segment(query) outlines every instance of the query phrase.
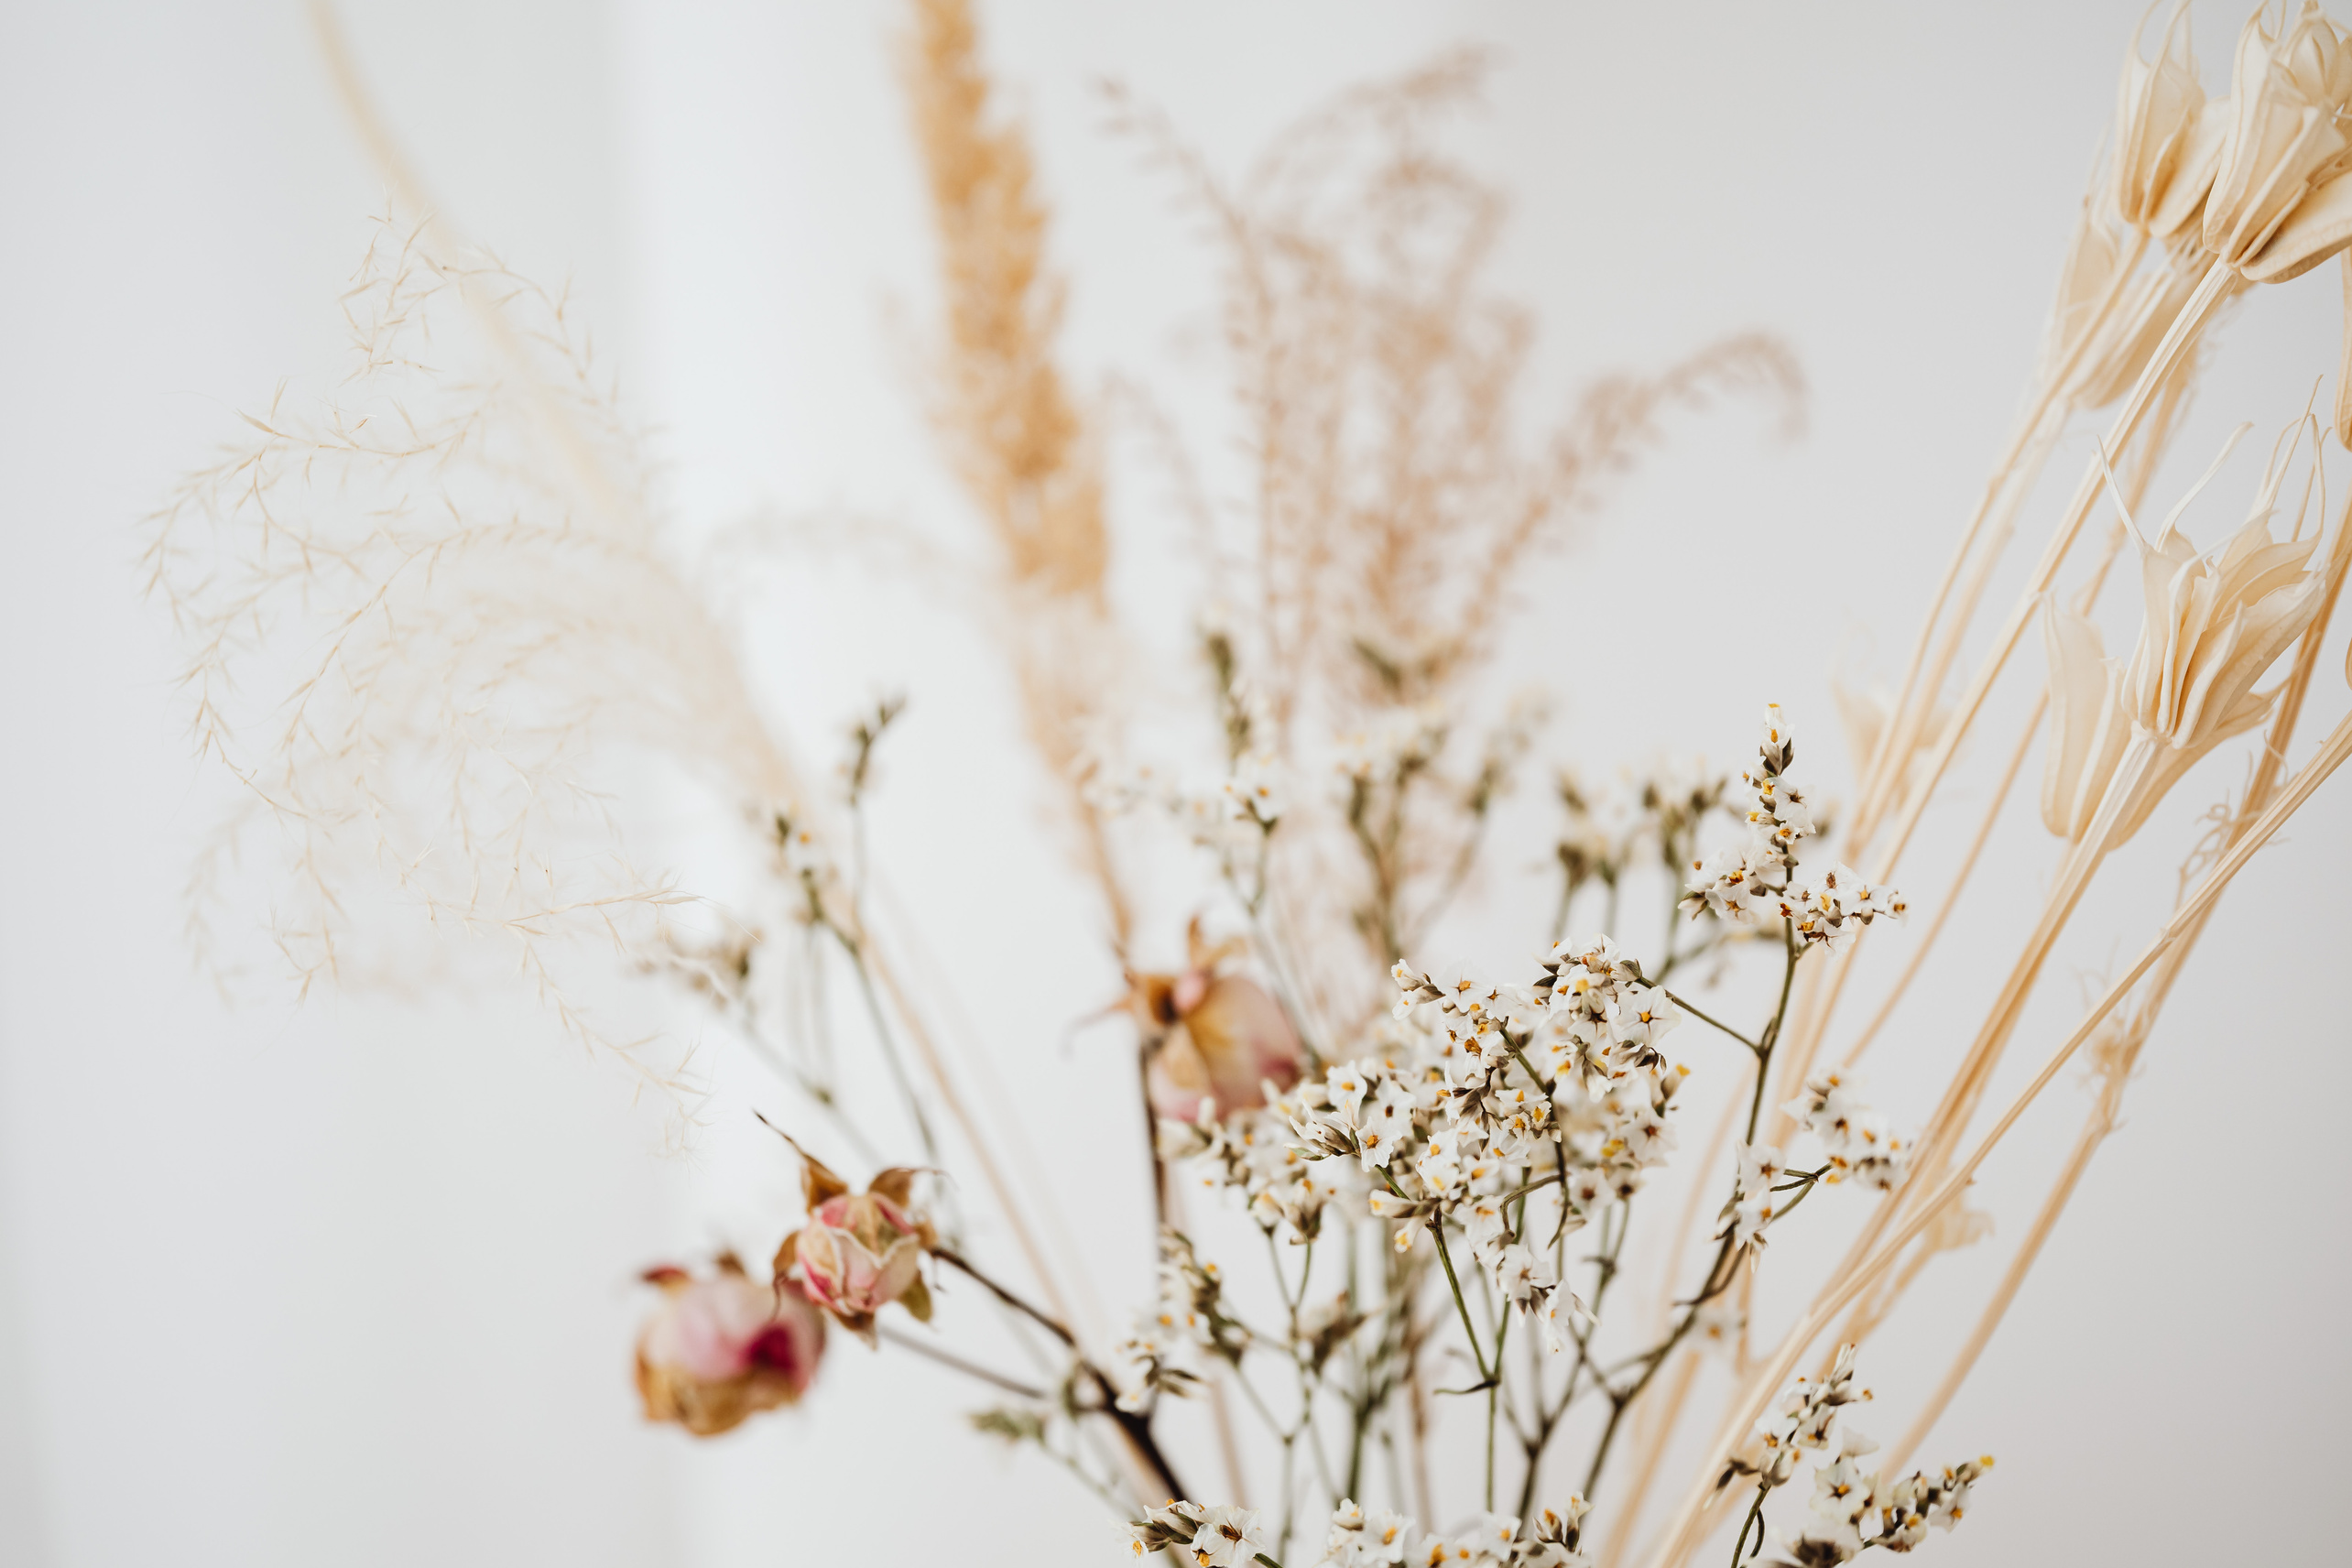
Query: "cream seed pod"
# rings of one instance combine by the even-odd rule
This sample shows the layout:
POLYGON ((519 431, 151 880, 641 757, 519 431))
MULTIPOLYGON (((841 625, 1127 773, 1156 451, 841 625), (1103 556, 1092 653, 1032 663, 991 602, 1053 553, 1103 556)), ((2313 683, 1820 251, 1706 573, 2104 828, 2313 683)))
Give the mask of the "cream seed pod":
POLYGON ((2109 195, 2118 216, 2153 240, 2166 239, 2195 219, 2214 176, 2230 125, 2229 101, 2207 101, 2191 50, 2186 0, 2178 0, 2168 20, 2153 60, 2142 60, 2139 36, 2128 54, 2119 90, 2114 156, 2110 166, 2109 195))
POLYGON ((2341 528, 2322 552, 2320 533, 2302 536, 2300 507, 2296 537, 2275 542, 2270 523, 2290 456, 2274 456, 2246 520, 2216 552, 2203 555, 2173 524, 2197 492, 2185 498, 2151 542, 2133 532, 2140 550, 2145 615, 2138 644, 2129 664, 2106 659, 2096 625, 2050 604, 2046 622, 2053 737, 2045 771, 2042 810, 2046 827, 2073 841, 2085 837, 2118 782, 2129 794, 2112 804, 2108 851, 2129 840, 2175 781, 2216 745, 2258 726, 2269 714, 2274 693, 2254 691, 2254 683, 2309 626, 2320 604, 2329 563, 2344 545, 2341 528), (2126 759, 2135 740, 2144 742, 2145 759, 2127 777, 2126 759))
POLYGON ((2352 52, 2346 35, 2313 0, 2305 0, 2292 23, 2273 35, 2265 24, 2267 6, 2255 12, 2240 34, 2234 71, 2230 132, 2205 204, 2202 237, 2205 250, 2258 283, 2292 279, 2352 244, 2352 52))

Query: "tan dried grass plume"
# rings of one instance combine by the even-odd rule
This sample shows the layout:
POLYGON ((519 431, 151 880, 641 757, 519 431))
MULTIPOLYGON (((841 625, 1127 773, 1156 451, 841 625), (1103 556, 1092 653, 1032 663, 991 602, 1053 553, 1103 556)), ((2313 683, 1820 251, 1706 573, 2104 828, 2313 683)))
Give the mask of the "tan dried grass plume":
POLYGON ((971 7, 964 0, 915 0, 904 51, 905 79, 938 242, 946 330, 938 360, 942 373, 931 412, 964 489, 985 522, 996 549, 996 631, 1008 650, 1030 743, 1061 784, 1081 864, 1101 889, 1115 949, 1124 953, 1131 925, 1130 902, 1088 784, 1113 714, 1106 669, 1117 659, 1104 584, 1112 546, 1105 517, 1099 445, 1074 406, 1054 358, 1065 293, 1046 262, 1049 213, 1034 186, 1032 156, 1022 130, 996 111, 971 7))

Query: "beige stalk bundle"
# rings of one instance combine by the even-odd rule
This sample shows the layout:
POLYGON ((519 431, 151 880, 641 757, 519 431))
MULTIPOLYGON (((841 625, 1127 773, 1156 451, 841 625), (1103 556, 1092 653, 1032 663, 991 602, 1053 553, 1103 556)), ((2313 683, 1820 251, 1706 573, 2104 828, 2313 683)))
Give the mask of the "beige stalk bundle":
MULTIPOLYGON (((1615 797, 1562 773, 1557 844, 1495 843, 1492 806, 1537 748, 1540 709, 1494 691, 1498 640, 1541 566, 1680 408, 1736 393, 1796 407, 1798 375, 1770 339, 1733 335, 1657 374, 1601 379, 1537 437, 1520 406, 1530 321, 1485 280, 1505 204, 1446 143, 1484 69, 1471 53, 1345 95, 1230 181, 1125 93, 1118 113, 1213 235, 1242 481, 1192 506, 1201 700, 1177 713, 1134 670, 1149 632, 1107 571, 1127 519, 1108 482, 1112 416, 1147 400, 1081 396, 1055 357, 1062 299, 1031 151, 996 103, 966 0, 912 0, 903 62, 942 267, 936 428, 992 550, 991 602, 1025 728, 1130 985, 1136 1097, 1078 1113, 1126 1132, 1144 1111, 1157 1279, 1120 1279, 1011 1173, 1047 1138, 942 1027, 876 909, 862 817, 894 704, 859 720, 839 790, 804 784, 727 635, 676 569, 625 428, 595 388, 567 310, 430 223, 386 227, 351 296, 355 373, 308 413, 276 405, 158 519, 152 578, 186 630, 199 744, 230 766, 277 860, 266 907, 299 975, 391 967, 370 910, 388 905, 506 945, 583 1036, 565 937, 685 983, 763 1064, 806 1212, 773 1215, 772 1264, 661 1265, 636 1366, 648 1417, 711 1436, 770 1410, 822 1421, 842 1334, 991 1390, 976 1427, 1078 1477, 1124 1516, 1135 1552, 1212 1568, 1425 1562, 1518 1568, 1758 1558, 1813 1565, 1915 1550, 1972 1512, 1988 1457, 1908 1471, 2061 1223, 2225 888, 2352 753, 2352 717, 2312 746, 2297 735, 2352 552, 2352 511, 2331 511, 2322 442, 2352 443, 2352 392, 2285 430, 2233 528, 2204 517, 2222 460, 2167 509, 2152 503, 2225 304, 2246 310, 2352 244, 2352 40, 2313 3, 2246 23, 2223 96, 2208 93, 2180 9, 2127 51, 2113 134, 2069 245, 2028 393, 1886 697, 1848 703, 1860 768, 1831 833, 1811 746, 1772 705, 1739 768, 1657 770, 1615 797), (2060 1039, 2031 1039, 2028 1005, 2107 866, 2147 854, 2182 868, 2169 915, 2115 933, 2136 956, 2060 1039), (760 885, 723 908, 636 867, 620 830, 649 770, 691 777, 734 809, 760 885), (1436 917, 1502 858, 1557 861, 1559 892, 1526 919, 1536 957, 1499 975, 1424 961, 1436 917), (1972 1180, 2086 1046, 2095 1100, 2024 1225, 1967 1206, 1972 1180), (1965 1338, 1925 1367, 1874 1359, 1914 1285, 1964 1290, 1947 1254, 2020 1236, 1965 1338), (1961 909, 2017 947, 1949 1037, 1907 1001, 1961 909), (2047 887, 1962 898, 2039 743, 2047 887), (1983 613, 2047 458, 2091 416, 2097 447, 1998 620, 1983 613), (1948 786, 2005 681, 2030 713, 1965 816, 1948 786), (1856 1066, 1904 1051, 1938 1086, 1916 1107, 1873 1105, 1856 1066), (2128 658, 2108 658, 2096 617, 2128 552, 2141 624, 2128 658), (2216 782, 2242 753, 2248 783, 2178 844, 2164 801, 2216 782), (1914 899, 1895 886, 1922 829, 1962 847, 1944 885, 1914 899), (1177 788, 1138 737, 1205 735, 1207 786, 1177 788), (1654 947, 1624 934, 1621 897, 1671 903, 1679 918, 1654 947), (849 1094, 836 1041, 884 1065, 894 1105, 849 1094), (1802 1224, 1844 1242, 1824 1271, 1770 1245, 1802 1224), (1889 1449, 1859 1430, 1875 1383, 1910 1419, 1889 1449), (1985 1105, 2020 1040, 2040 1064, 1987 1123, 1985 1105), (1857 969, 1890 969, 1868 1019, 1840 1014, 1857 969), (1202 875, 1160 886, 1163 837, 1192 842, 1202 875), (1716 982, 1763 969, 1773 982, 1760 1008, 1716 982), (1092 1309, 1099 1293, 1139 1305, 1125 1334, 1092 1309), (1129 950, 1181 947, 1180 965, 1142 974, 1129 950), (2038 626, 2044 678, 2010 667, 2038 626), (1699 1115, 1688 1061, 1726 1097, 1699 1115), (1027 1278, 984 1254, 1004 1235, 1027 1278)), ((1029 953, 1040 1032, 1087 1021, 1050 978, 1097 955, 1029 953)), ((354 92, 348 95, 399 197, 416 188, 354 92)))

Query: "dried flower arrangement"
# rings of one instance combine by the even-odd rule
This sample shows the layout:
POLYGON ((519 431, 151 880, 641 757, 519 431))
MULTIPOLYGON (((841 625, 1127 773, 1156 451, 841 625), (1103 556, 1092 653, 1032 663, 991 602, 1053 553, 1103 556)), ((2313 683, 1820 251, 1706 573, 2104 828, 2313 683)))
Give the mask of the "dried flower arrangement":
MULTIPOLYGON (((1796 373, 1769 339, 1731 338, 1654 376, 1602 382, 1534 452, 1519 437, 1524 319, 1480 281, 1502 205, 1438 140, 1480 70, 1467 54, 1341 99, 1229 187, 1149 110, 1115 99, 1120 124, 1172 172, 1223 247, 1224 333, 1253 481, 1246 506, 1194 507, 1212 788, 1174 789, 1133 737, 1187 734, 1183 720, 1136 711, 1107 570, 1117 544, 1103 477, 1108 405, 1074 395, 1055 358, 1061 301, 1026 142, 993 103, 967 0, 912 0, 904 72, 936 225, 945 313, 932 416, 993 551, 994 629, 1129 995, 1138 1088, 1157 1206, 1159 1297, 1123 1337, 1090 1325, 985 1081, 985 1059, 952 1051, 866 866, 864 804, 895 702, 858 722, 839 790, 819 789, 756 701, 732 637, 672 556, 642 460, 561 299, 516 277, 429 218, 387 219, 347 299, 357 362, 335 396, 246 418, 257 435, 188 482, 156 521, 150 578, 187 634, 197 739, 246 786, 221 847, 269 833, 272 931, 301 981, 408 963, 364 921, 372 898, 506 946, 568 1029, 691 1106, 688 1064, 603 1031, 580 999, 583 944, 702 995, 774 1072, 796 1136, 879 1168, 858 1192, 790 1137, 807 1209, 765 1269, 659 1267, 636 1365, 647 1416, 708 1437, 804 1397, 837 1330, 917 1354, 1010 1397, 975 1423, 1062 1464, 1119 1512, 1135 1552, 1236 1563, 1683 1563, 1710 1540, 1804 1565, 1911 1549, 1959 1522, 1990 1459, 1904 1468, 1982 1352, 2105 1136, 2162 1006, 2228 882, 2352 752, 2352 719, 2288 766, 2351 550, 2320 486, 2320 442, 2352 444, 2352 394, 2280 437, 2245 519, 2203 552, 2182 528, 2202 481, 2151 531, 2140 519, 2223 306, 2341 256, 2352 293, 2352 38, 2312 4, 2245 24, 2227 97, 2205 95, 2180 8, 2127 56, 2112 144, 2082 212, 2024 412, 1965 528, 1890 699, 1847 713, 1864 765, 1832 833, 1783 713, 1769 706, 1743 770, 1662 772, 1609 800, 1563 777, 1557 915, 1516 973, 1421 966, 1434 920, 1462 889, 1541 716, 1521 702, 1475 734, 1516 566, 1590 510, 1675 408, 1732 394, 1794 407, 1796 373), (2100 1086, 2078 1139, 1974 1330, 1889 1450, 1853 1425, 1857 1359, 1933 1258, 1986 1233, 1963 1195, 2027 1108, 2086 1046, 2100 1086), (1857 1074, 1944 930, 2046 719, 2041 818, 2058 844, 2049 891, 1994 911, 2027 938, 1914 1133, 1870 1104, 1857 1074), (2174 909, 1989 1127, 1983 1104, 2050 954, 2097 874, 2206 753, 2256 733, 2248 784, 2188 853, 2174 909), (727 800, 762 881, 715 941, 681 924, 698 898, 623 851, 630 770, 652 758, 727 800), (1891 880, 2018 648, 2040 627, 2050 673, 1956 866, 1916 931, 1891 880), (1973 673, 1955 670, 2052 436, 2106 410, 2097 452, 1973 673), (1826 1185, 1848 1190, 1850 1242, 1784 1325, 1749 1312, 1769 1242, 1826 1185), (843 1092, 827 983, 842 981, 899 1103, 878 1113, 843 1092), (1140 877, 1141 844, 1172 829, 1199 846, 1218 897, 1192 910, 1140 877), (2140 564, 2145 619, 2129 659, 2107 658, 2090 614, 2127 545, 2140 564), (1741 1078, 1712 1129, 1682 1127, 1678 1029, 1741 1078), (1192 1502, 1164 1414, 1198 1399, 1232 1503, 1192 1502), (1901 965, 1877 1012, 1834 1048, 1838 1005, 1865 954, 1884 949, 1901 965), (952 1316, 993 1312, 1032 1360, 1015 1374, 951 1346, 952 1316), (1679 915, 1654 949, 1616 935, 1620 890, 1661 884, 1679 915), (1678 1271, 1646 1302, 1619 1269, 1638 1205, 1678 1271), (1769 1007, 1742 1017, 1706 988, 1742 953, 1778 968, 1769 1007), (1263 1236, 1263 1278, 1231 1281, 1203 1244, 1214 1226, 1263 1236), (1476 1457, 1477 1515, 1443 1498, 1430 1459, 1440 1441, 1476 1457), (1137 932, 1162 920, 1188 932, 1181 971, 1136 969, 1137 932), (1708 1364, 1726 1392, 1694 1465, 1677 1447, 1708 1364), (1708 1171, 1676 1214, 1637 1202, 1671 1160, 1708 1171), (2106 505, 2118 518, 2085 568, 2074 547, 2106 505), (1810 1507, 1774 1499, 1810 1464, 1810 1507), (983 1229, 1018 1258, 977 1257, 983 1229)), ((342 70, 403 212, 428 210, 342 70)), ((204 884, 234 900, 221 855, 204 884)))

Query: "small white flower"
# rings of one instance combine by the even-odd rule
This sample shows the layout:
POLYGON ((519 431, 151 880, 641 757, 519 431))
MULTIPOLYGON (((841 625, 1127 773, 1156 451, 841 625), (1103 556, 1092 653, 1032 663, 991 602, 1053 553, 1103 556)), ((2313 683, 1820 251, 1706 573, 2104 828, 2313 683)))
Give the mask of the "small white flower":
POLYGON ((1769 1192, 1786 1172, 1780 1149, 1769 1144, 1743 1144, 1737 1147, 1737 1186, 1742 1197, 1769 1192))
POLYGON ((1197 1568, 1239 1568, 1251 1562, 1268 1544, 1258 1511, 1228 1505, 1208 1508, 1192 1539, 1190 1551, 1197 1568))

